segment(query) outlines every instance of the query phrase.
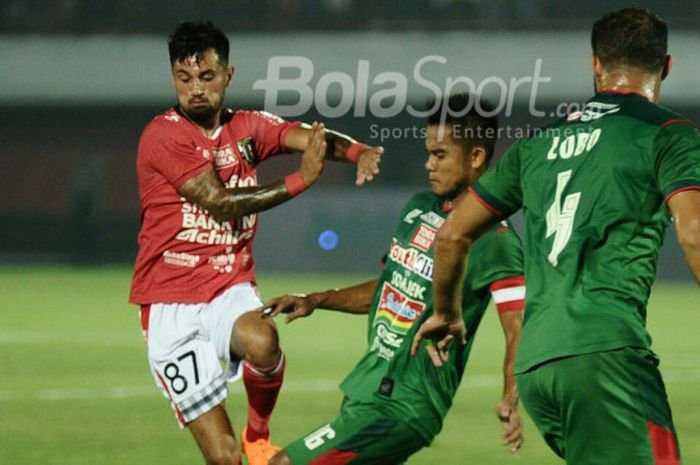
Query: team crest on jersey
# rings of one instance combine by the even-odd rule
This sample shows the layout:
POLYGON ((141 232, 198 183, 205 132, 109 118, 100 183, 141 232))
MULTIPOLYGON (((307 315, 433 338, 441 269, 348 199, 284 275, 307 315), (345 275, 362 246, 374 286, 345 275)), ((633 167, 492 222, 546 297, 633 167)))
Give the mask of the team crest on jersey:
POLYGON ((253 165, 258 158, 258 156, 253 140, 253 136, 248 136, 238 141, 237 142, 237 147, 239 152, 243 158, 248 164, 253 165))
POLYGON ((407 334, 413 325, 418 319, 426 307, 423 303, 409 298, 385 281, 383 285, 379 302, 374 322, 374 326, 385 324, 393 331, 400 334, 407 334))
POLYGON ((438 231, 424 224, 421 224, 414 234, 410 241, 410 245, 415 247, 424 252, 428 252, 434 241, 438 231))

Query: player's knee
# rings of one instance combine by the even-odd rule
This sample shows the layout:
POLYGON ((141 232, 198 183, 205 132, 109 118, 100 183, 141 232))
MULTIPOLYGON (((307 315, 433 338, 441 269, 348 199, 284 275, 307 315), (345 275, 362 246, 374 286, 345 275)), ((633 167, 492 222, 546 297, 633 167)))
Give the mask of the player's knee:
POLYGON ((232 445, 222 445, 206 452, 205 455, 206 465, 241 465, 242 463, 241 455, 235 443, 232 445))
POLYGON ((279 337, 275 327, 268 324, 261 324, 256 326, 256 331, 251 335, 247 349, 247 355, 246 359, 251 363, 259 367, 267 367, 272 366, 278 363, 281 351, 279 344, 279 337))
POLYGON ((272 366, 278 363, 281 352, 279 344, 279 337, 274 323, 270 320, 260 318, 258 314, 252 312, 242 316, 236 324, 234 329, 231 347, 232 351, 252 364, 258 367, 267 367, 272 366))
POLYGON ((270 460, 268 465, 292 465, 287 454, 285 450, 282 450, 275 455, 270 460))

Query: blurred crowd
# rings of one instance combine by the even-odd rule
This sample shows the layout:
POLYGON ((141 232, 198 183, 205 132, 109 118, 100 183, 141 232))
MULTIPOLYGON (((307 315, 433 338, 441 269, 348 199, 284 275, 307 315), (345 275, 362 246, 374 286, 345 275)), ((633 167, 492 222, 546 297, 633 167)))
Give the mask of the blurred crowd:
MULTIPOLYGON (((605 12, 629 4, 629 1, 605 0, 589 0, 585 2, 575 2, 563 0, 198 0, 44 0, 1 0, 0 5, 0 34, 89 34, 168 33, 176 23, 188 19, 213 19, 228 32, 267 33, 278 31, 326 31, 330 30, 431 31, 471 29, 586 29, 593 19, 605 12)), ((695 0, 673 1, 654 0, 641 2, 663 16, 674 27, 697 29, 700 24, 700 11, 695 0)))

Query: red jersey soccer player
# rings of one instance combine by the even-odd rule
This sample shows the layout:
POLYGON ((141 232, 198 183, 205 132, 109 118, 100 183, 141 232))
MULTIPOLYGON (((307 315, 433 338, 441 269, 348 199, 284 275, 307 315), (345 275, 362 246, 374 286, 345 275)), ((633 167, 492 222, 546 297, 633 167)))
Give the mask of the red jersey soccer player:
POLYGON ((208 464, 241 464, 240 455, 224 405, 228 380, 242 376, 248 396, 248 422, 241 441, 250 465, 265 463, 276 450, 270 445, 268 423, 282 382, 285 363, 274 322, 251 310, 262 305, 255 288, 252 242, 257 228, 256 214, 287 201, 313 184, 321 174, 324 158, 358 162, 358 186, 377 175, 382 149, 366 146, 316 124, 310 127, 262 112, 226 110, 221 106, 234 69, 228 65, 229 44, 225 35, 210 22, 181 24, 170 37, 169 52, 178 105, 152 120, 141 135, 137 163, 142 223, 130 301, 141 306, 141 322, 147 338, 149 363, 155 379, 165 396, 170 399, 180 425, 190 429, 208 464), (256 164, 272 156, 293 151, 303 151, 298 171, 272 184, 257 186, 256 164))

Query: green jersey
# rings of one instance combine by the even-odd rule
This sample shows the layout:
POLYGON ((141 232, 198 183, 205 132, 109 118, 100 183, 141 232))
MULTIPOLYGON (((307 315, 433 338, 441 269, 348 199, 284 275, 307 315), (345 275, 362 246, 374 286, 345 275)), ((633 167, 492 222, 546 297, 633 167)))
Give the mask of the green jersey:
POLYGON ((525 266, 528 283, 523 331, 515 369, 520 373, 551 359, 630 346, 649 349, 651 341, 645 327, 647 301, 655 274, 659 250, 671 218, 663 200, 682 190, 700 188, 700 136, 687 120, 635 94, 600 93, 588 102, 582 111, 512 146, 502 159, 473 186, 473 192, 496 213, 506 216, 523 207, 526 227, 525 266))
POLYGON ((396 230, 369 310, 368 333, 368 350, 355 368, 341 384, 341 388, 350 400, 373 403, 381 411, 401 419, 418 432, 429 442, 438 433, 460 382, 474 338, 475 333, 490 299, 489 285, 499 280, 524 274, 520 239, 508 226, 500 225, 475 243, 470 255, 470 267, 463 284, 463 313, 468 339, 466 346, 455 344, 451 347, 448 364, 439 369, 434 366, 423 349, 414 358, 409 353, 415 331, 432 313, 433 240, 448 213, 441 208, 442 200, 430 192, 415 195, 403 209, 400 223, 396 230))

